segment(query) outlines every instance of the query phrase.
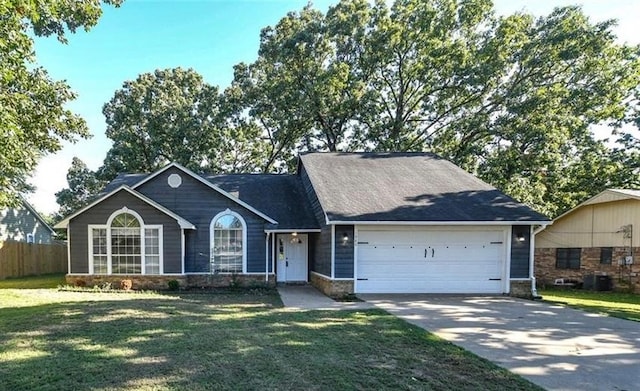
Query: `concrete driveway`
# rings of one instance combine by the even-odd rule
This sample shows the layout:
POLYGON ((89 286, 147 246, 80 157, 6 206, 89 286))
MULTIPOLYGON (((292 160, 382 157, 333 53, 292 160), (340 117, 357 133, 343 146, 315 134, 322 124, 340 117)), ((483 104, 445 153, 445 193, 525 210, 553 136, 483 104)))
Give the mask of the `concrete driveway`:
POLYGON ((532 381, 549 390, 640 390, 640 323, 602 316, 542 302, 502 297, 479 297, 412 295, 376 295, 368 294, 358 296, 370 303, 431 332, 532 381))

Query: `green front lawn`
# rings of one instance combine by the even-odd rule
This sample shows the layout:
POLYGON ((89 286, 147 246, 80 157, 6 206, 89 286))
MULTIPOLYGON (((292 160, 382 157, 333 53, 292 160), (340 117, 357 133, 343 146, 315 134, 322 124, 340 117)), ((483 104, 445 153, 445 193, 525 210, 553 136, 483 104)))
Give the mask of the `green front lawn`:
POLYGON ((599 313, 630 320, 636 321, 640 321, 640 295, 628 293, 608 292, 599 292, 580 290, 571 290, 547 289, 539 292, 545 301, 556 302, 564 304, 587 311, 599 313))
POLYGON ((11 278, 0 280, 0 289, 39 289, 54 288, 66 284, 65 279, 65 274, 46 274, 48 275, 32 276, 15 278, 11 278))
POLYGON ((0 289, 0 377, 3 389, 55 390, 78 389, 108 390, 113 389, 147 390, 278 389, 381 389, 490 390, 541 390, 529 382, 470 353, 380 310, 354 311, 291 311, 283 308, 276 292, 251 293, 123 294, 0 289))

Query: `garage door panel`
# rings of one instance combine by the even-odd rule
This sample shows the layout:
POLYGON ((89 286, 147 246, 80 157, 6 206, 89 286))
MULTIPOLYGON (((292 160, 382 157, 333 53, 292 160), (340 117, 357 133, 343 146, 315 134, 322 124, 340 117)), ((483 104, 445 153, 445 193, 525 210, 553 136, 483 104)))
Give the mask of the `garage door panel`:
POLYGON ((502 293, 502 278, 505 252, 504 243, 505 231, 494 229, 483 230, 444 230, 440 231, 417 229, 413 231, 403 230, 384 230, 368 231, 362 230, 358 231, 357 292, 363 293, 502 293))
POLYGON ((432 246, 434 252, 428 251, 428 255, 432 258, 439 260, 461 261, 464 260, 478 260, 489 259, 494 260, 502 256, 503 249, 501 245, 473 245, 465 244, 463 245, 448 245, 432 246))
POLYGON ((418 280, 414 278, 388 278, 382 277, 375 280, 358 280, 358 293, 482 293, 491 294, 500 291, 501 287, 501 280, 491 281, 465 280, 451 278, 447 278, 423 280, 418 280), (381 291, 380 286, 385 286, 384 291, 381 291))
POLYGON ((391 259, 417 259, 424 255, 425 250, 424 246, 417 247, 404 245, 399 245, 395 246, 389 245, 384 245, 374 246, 364 245, 359 247, 359 255, 364 259, 375 261, 379 260, 383 261, 387 261, 391 259))

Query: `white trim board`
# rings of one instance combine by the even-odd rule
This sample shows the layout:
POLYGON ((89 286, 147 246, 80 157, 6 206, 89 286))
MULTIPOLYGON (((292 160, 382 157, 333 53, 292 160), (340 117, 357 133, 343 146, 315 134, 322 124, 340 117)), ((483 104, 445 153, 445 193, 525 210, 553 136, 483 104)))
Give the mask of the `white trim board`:
POLYGON ((116 189, 69 216, 64 219, 54 226, 54 228, 62 229, 67 227, 70 220, 114 195, 123 190, 155 208, 176 220, 182 229, 196 229, 194 224, 185 219, 159 204, 147 197, 133 190, 126 185, 122 185, 116 189))
POLYGON ((406 225, 425 226, 449 226, 453 225, 458 226, 477 226, 500 225, 550 225, 552 221, 473 221, 329 221, 328 224, 332 226, 337 225, 377 225, 400 226, 406 225))
POLYGON ((320 233, 322 229, 265 229, 264 232, 267 233, 316 233, 320 233))

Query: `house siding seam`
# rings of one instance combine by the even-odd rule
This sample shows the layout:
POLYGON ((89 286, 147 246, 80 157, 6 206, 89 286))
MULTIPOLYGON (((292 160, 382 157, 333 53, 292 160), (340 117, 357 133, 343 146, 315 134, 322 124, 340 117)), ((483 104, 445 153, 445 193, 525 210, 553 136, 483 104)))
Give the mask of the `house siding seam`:
POLYGON ((136 190, 189 221, 196 226, 196 230, 186 231, 185 240, 185 273, 210 273, 210 222, 219 213, 227 209, 238 213, 245 221, 247 228, 247 243, 243 243, 247 249, 247 273, 265 273, 265 220, 261 217, 173 166, 140 186, 136 190), (182 184, 176 188, 171 188, 167 181, 170 174, 179 174, 182 178, 182 184))
POLYGON ((320 226, 321 232, 315 235, 310 236, 310 246, 313 250, 311 254, 310 265, 310 270, 326 275, 331 275, 331 227, 326 224, 325 216, 319 201, 304 166, 300 163, 298 175, 299 175, 308 200, 310 202, 312 210, 320 226))
POLYGON ((69 224, 69 235, 74 239, 69 242, 71 259, 69 273, 89 273, 88 247, 89 243, 88 232, 88 225, 104 225, 114 212, 125 207, 138 213, 146 225, 163 225, 163 267, 164 273, 181 273, 181 229, 175 219, 169 216, 124 190, 117 193, 72 219, 69 224))
POLYGON ((525 226, 515 225, 512 226, 510 263, 510 278, 530 278, 530 240, 531 226, 527 225, 525 226), (518 238, 520 235, 525 239, 519 242, 518 238))
POLYGON ((350 226, 335 226, 335 278, 354 278, 354 228, 351 224, 350 226), (343 240, 345 233, 349 239, 343 240))

